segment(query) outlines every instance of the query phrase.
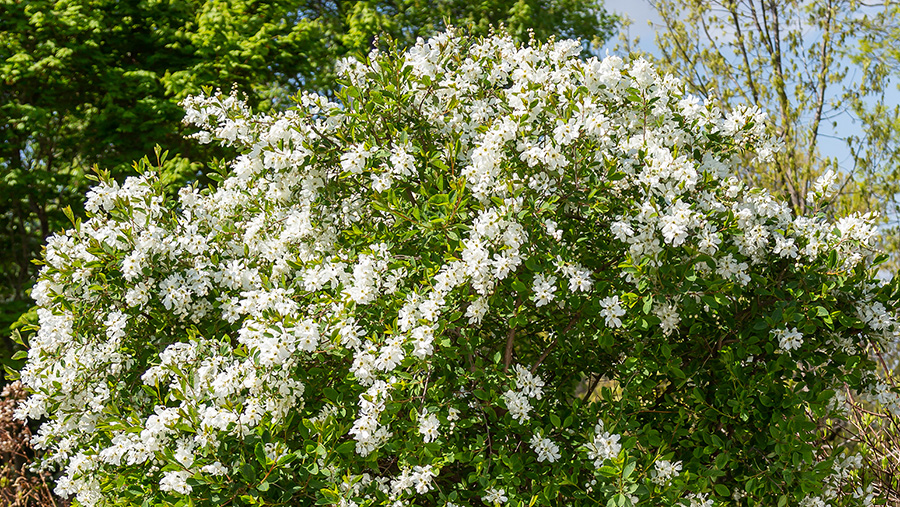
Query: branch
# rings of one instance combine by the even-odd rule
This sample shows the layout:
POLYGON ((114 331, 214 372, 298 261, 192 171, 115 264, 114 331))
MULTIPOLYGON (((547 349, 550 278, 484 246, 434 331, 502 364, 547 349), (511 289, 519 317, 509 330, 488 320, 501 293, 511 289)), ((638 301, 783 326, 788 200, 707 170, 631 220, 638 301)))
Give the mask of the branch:
MULTIPOLYGON (((532 367, 530 371, 533 375, 537 369, 547 357, 557 343, 559 337, 554 337, 550 344, 548 346, 543 352, 536 362, 532 367)), ((574 315, 567 326, 562 332, 563 335, 565 335, 574 327, 575 323, 579 320, 580 316, 580 312, 574 315)))
POLYGON ((814 117, 811 128, 811 136, 807 158, 808 162, 812 160, 817 146, 818 132, 823 113, 823 109, 825 101, 825 95, 828 79, 828 69, 831 62, 831 31, 833 28, 832 19, 833 9, 828 8, 826 19, 824 23, 827 28, 824 31, 822 38, 820 52, 820 62, 819 71, 817 76, 818 84, 816 91, 816 101, 814 117))
POLYGON ((751 72, 751 65, 743 35, 741 29, 736 3, 732 1, 729 6, 737 37, 737 42, 740 48, 744 62, 748 85, 751 91, 754 104, 760 105, 759 95, 755 85, 754 79, 751 72))
MULTIPOLYGON (((508 373, 509 367, 511 365, 516 331, 516 326, 512 326, 508 332, 506 344, 503 356, 504 368, 503 370, 504 374, 508 373)), ((514 318, 518 313, 518 309, 521 304, 521 296, 517 296, 514 311, 514 318)))
POLYGON ((546 358, 555 346, 557 342, 557 338, 555 336, 548 346, 543 352, 531 369, 531 373, 534 374, 538 368, 546 358))

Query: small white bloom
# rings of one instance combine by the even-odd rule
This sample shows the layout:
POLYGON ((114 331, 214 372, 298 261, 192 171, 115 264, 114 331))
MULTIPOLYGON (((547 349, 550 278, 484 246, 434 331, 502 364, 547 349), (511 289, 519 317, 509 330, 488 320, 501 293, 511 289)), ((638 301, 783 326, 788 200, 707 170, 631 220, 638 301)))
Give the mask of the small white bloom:
POLYGON ((539 273, 535 275, 533 282, 533 295, 532 297, 538 307, 544 306, 555 299, 555 284, 557 280, 556 276, 539 273))
POLYGON ((621 451, 621 445, 619 442, 621 436, 616 434, 611 434, 605 431, 601 422, 595 426, 595 434, 592 440, 585 445, 587 452, 589 458, 594 460, 595 467, 601 467, 606 460, 615 459, 621 451))
POLYGON ((661 321, 660 326, 665 335, 670 335, 673 331, 677 330, 681 319, 676 306, 670 303, 666 303, 654 309, 654 313, 661 321))
POLYGON ((537 453, 539 462, 547 461, 551 463, 557 460, 561 457, 558 446, 550 440, 539 435, 536 434, 531 437, 530 444, 533 450, 537 453))
POLYGON ((839 191, 838 176, 832 169, 825 172, 825 173, 818 177, 813 186, 813 192, 808 193, 806 197, 807 203, 813 204, 818 200, 827 200, 834 196, 839 191))
POLYGON ((191 493, 192 487, 186 483, 186 479, 192 474, 188 471, 181 470, 183 471, 174 471, 166 472, 160 482, 160 490, 165 491, 169 491, 183 495, 187 495, 191 493))
POLYGON ((657 484, 664 485, 671 481, 671 479, 679 475, 682 465, 680 461, 674 462, 674 463, 668 460, 659 460, 654 465, 653 477, 652 480, 657 484))
POLYGON ((799 348, 803 343, 803 335, 794 327, 789 330, 785 329, 775 329, 771 331, 772 336, 778 339, 780 348, 785 351, 790 351, 799 348))
POLYGON ((434 414, 430 414, 426 412, 423 416, 420 416, 418 432, 423 435, 423 439, 426 443, 435 441, 440 435, 438 431, 440 423, 436 415, 434 414))
POLYGON ((626 312, 624 308, 622 307, 618 296, 611 296, 601 300, 600 303, 602 309, 600 313, 605 319, 606 325, 611 328, 619 328, 623 326, 623 324, 620 317, 624 316, 626 312))
POLYGON ((518 364, 514 366, 514 370, 516 373, 516 384, 521 393, 531 398, 541 399, 543 395, 543 391, 542 389, 545 384, 540 376, 534 375, 526 368, 518 364))
POLYGON ((503 489, 489 488, 491 489, 486 490, 485 494, 482 498, 482 501, 489 505, 501 504, 505 504, 508 499, 503 489))
POLYGON ((503 393, 503 398, 510 413, 514 419, 520 423, 523 423, 531 418, 530 417, 529 413, 532 408, 526 395, 510 390, 503 393))

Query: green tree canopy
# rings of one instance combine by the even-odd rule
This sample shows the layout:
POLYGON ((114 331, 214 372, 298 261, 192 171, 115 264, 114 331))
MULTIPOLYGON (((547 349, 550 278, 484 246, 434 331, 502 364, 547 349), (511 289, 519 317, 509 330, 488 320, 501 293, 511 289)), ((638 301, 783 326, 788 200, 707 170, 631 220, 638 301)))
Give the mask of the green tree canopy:
POLYGON ((35 272, 31 263, 47 235, 68 225, 63 209, 70 204, 77 208, 86 187, 85 174, 94 164, 118 177, 131 171, 132 162, 150 153, 156 144, 163 144, 179 155, 168 161, 163 178, 175 183, 190 180, 211 157, 227 155, 222 149, 202 148, 191 140, 184 140, 179 100, 205 86, 234 85, 246 93, 250 104, 262 111, 288 103, 286 89, 302 88, 326 92, 334 87, 334 63, 338 58, 369 49, 380 33, 406 44, 443 27, 445 18, 470 25, 473 32, 486 32, 492 24, 505 24, 513 35, 526 39, 530 27, 539 38, 561 33, 598 44, 607 38, 616 21, 593 0, 516 1, 494 0, 477 3, 453 0, 387 2, 383 1, 143 1, 79 0, 18 2, 0 1, 0 251, 0 336, 8 335, 7 327, 31 304, 25 295, 35 272))

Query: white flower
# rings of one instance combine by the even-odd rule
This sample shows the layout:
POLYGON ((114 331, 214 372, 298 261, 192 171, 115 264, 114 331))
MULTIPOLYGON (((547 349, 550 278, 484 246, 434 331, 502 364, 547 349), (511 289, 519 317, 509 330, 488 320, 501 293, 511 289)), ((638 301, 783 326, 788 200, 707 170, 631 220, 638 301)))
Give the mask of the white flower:
POLYGON ((678 200, 671 209, 669 213, 660 218, 660 223, 662 224, 661 231, 666 242, 674 246, 680 246, 687 238, 690 227, 694 225, 694 215, 690 208, 690 205, 680 200, 678 200))
POLYGON ((516 385, 523 395, 540 400, 544 394, 542 389, 545 384, 540 376, 534 375, 526 368, 518 364, 514 366, 514 370, 516 373, 516 385))
POLYGON ((412 481, 415 489, 418 494, 424 494, 431 490, 433 479, 436 475, 431 465, 425 466, 415 466, 413 470, 412 481))
POLYGON ((689 502, 686 507, 712 507, 714 503, 712 499, 708 499, 708 495, 703 493, 698 494, 690 493, 686 498, 689 502))
POLYGON ((827 507, 828 504, 821 498, 817 496, 807 496, 799 503, 799 507, 827 507))
POLYGON ((413 489, 419 494, 424 494, 431 490, 433 478, 436 476, 431 465, 425 466, 416 466, 412 468, 404 468, 399 476, 391 481, 390 488, 391 492, 396 496, 413 489))
POLYGON ((208 474, 215 476, 222 476, 226 474, 228 470, 219 462, 217 461, 209 465, 202 467, 201 471, 208 474))
POLYGON ((654 314, 659 318, 661 322, 660 326, 666 336, 678 329, 681 318, 675 305, 670 303, 665 303, 654 309, 654 314))
POLYGON ((626 242, 636 233, 630 224, 624 221, 614 221, 611 226, 611 232, 619 241, 626 242))
POLYGON ((393 147, 390 159, 391 165, 392 167, 391 172, 397 176, 406 177, 413 175, 415 171, 415 160, 412 154, 407 151, 408 146, 403 145, 393 147))
POLYGON ((557 229, 557 223, 552 220, 548 219, 543 222, 547 230, 547 233, 557 241, 561 241, 563 231, 557 229))
POLYGON ((560 458, 559 447, 549 439, 540 437, 540 435, 536 434, 531 437, 530 444, 533 450, 537 453, 539 462, 547 461, 552 463, 560 458))
POLYGON ((729 253, 717 260, 716 273, 723 278, 736 280, 739 284, 744 285, 750 282, 750 278, 747 274, 748 264, 744 262, 739 262, 729 253))
POLYGON ((372 189, 376 192, 383 192, 389 189, 393 185, 393 180, 390 173, 385 172, 380 174, 374 173, 371 175, 372 183, 372 189))
POLYGON ((875 215, 870 213, 865 214, 855 213, 856 214, 840 219, 836 225, 837 229, 839 230, 842 238, 844 238, 858 241, 864 244, 870 244, 877 235, 877 230, 874 224, 875 215))
POLYGON ((118 311, 114 311, 109 313, 105 322, 107 336, 112 340, 117 340, 123 338, 125 335, 125 328, 128 320, 128 316, 118 311))
POLYGON ((830 169, 816 179, 813 188, 813 192, 808 193, 806 197, 807 203, 813 204, 818 200, 827 200, 834 196, 840 189, 837 175, 834 171, 830 169))
POLYGON ((570 144, 578 135, 578 127, 577 120, 573 119, 567 122, 561 120, 557 120, 557 125, 554 131, 554 140, 557 144, 562 146, 570 144))
POLYGON ((876 301, 858 308, 857 312, 861 320, 874 330, 879 331, 883 331, 888 329, 895 324, 895 320, 887 310, 882 303, 876 301))
POLYGON ((702 105, 698 97, 691 95, 687 95, 678 102, 678 107, 681 109, 682 113, 688 121, 699 117, 703 109, 702 105))
POLYGON ((416 357, 422 359, 432 355, 434 352, 433 342, 434 338, 434 328, 430 326, 420 326, 412 331, 412 342, 414 347, 413 354, 416 357))
POLYGON ((623 324, 620 318, 625 315, 626 311, 621 305, 618 296, 611 296, 601 300, 600 304, 602 308, 600 315, 604 317, 607 326, 611 328, 619 328, 623 326, 623 324))
POLYGON ((165 473, 159 484, 162 491, 169 491, 183 495, 187 495, 191 493, 192 487, 186 483, 186 479, 192 474, 188 471, 181 470, 183 471, 171 471, 165 473))
POLYGON ((469 324, 479 324, 482 320, 488 309, 488 300, 484 297, 479 297, 472 302, 468 307, 466 311, 466 315, 469 324))
POLYGON ((529 413, 532 407, 526 395, 508 389, 503 395, 503 398, 510 413, 513 418, 521 424, 530 419, 529 413))
POLYGON ((482 497, 482 501, 489 505, 502 504, 506 503, 508 499, 503 489, 491 488, 485 491, 485 495, 482 497))
POLYGON ((438 429, 440 424, 436 415, 425 412, 425 414, 419 417, 419 425, 418 432, 423 435, 423 439, 426 443, 435 441, 440 436, 438 429))
POLYGON ((595 428, 595 434, 592 440, 584 445, 589 458, 594 460, 594 466, 600 468, 606 460, 615 459, 621 450, 620 435, 612 434, 605 431, 601 422, 595 428))
POLYGON ((539 273, 535 275, 532 288, 534 293, 532 297, 538 307, 544 306, 555 299, 554 289, 555 290, 556 277, 552 275, 546 275, 539 273))
POLYGON ((341 155, 341 164, 342 170, 347 171, 354 174, 358 174, 362 172, 365 166, 367 158, 371 156, 371 152, 365 148, 365 146, 361 144, 353 145, 350 150, 341 155))
POLYGON ((671 481, 671 479, 679 475, 682 465, 680 461, 674 462, 674 463, 668 460, 660 460, 654 463, 653 482, 660 485, 664 485, 671 481))
POLYGON ((650 63, 642 57, 633 62, 629 73, 634 79, 638 87, 645 88, 654 83, 656 77, 656 73, 650 63))
POLYGON ((771 331, 772 336, 778 339, 780 348, 785 351, 790 351, 799 348, 803 343, 803 334, 798 331, 796 327, 789 329, 775 329, 771 331))
POLYGON ((792 238, 786 238, 780 234, 775 234, 775 248, 773 253, 780 256, 780 257, 796 259, 798 255, 798 249, 794 239, 792 238))

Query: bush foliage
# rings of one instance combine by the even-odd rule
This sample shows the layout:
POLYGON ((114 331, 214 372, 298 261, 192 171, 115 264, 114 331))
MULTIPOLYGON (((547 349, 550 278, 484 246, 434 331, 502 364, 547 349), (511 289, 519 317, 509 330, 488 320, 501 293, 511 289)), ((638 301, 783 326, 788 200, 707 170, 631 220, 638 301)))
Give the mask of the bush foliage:
MULTIPOLYGON (((503 34, 477 40, 450 31, 401 53, 378 54, 340 64, 345 83, 335 101, 305 92, 288 113, 255 114, 235 95, 212 93, 186 99, 186 121, 200 128, 196 138, 234 148, 242 154, 221 169, 215 189, 182 188, 176 199, 167 198, 151 164, 121 185, 105 176, 87 197, 90 219, 49 240, 37 289, 40 324, 20 377, 34 393, 20 410, 21 417, 46 418, 36 442, 48 451, 44 464, 64 469, 57 488, 84 505, 592 505, 854 505, 874 500, 857 469, 860 459, 831 444, 831 420, 840 420, 848 390, 898 410, 896 394, 877 380, 870 352, 894 341, 898 284, 878 281, 873 216, 794 216, 785 204, 738 181, 736 163, 750 154, 767 161, 779 146, 764 135, 764 115, 749 107, 725 115, 685 93, 679 80, 657 74, 645 60, 581 59, 578 41, 519 44, 503 34)), ((813 189, 817 199, 829 198, 834 186, 824 178, 813 189)))

